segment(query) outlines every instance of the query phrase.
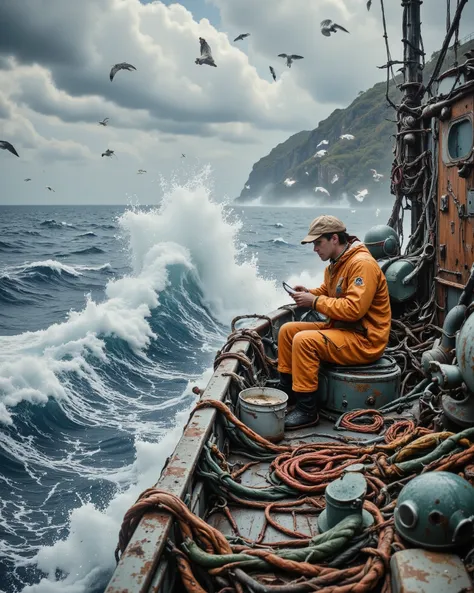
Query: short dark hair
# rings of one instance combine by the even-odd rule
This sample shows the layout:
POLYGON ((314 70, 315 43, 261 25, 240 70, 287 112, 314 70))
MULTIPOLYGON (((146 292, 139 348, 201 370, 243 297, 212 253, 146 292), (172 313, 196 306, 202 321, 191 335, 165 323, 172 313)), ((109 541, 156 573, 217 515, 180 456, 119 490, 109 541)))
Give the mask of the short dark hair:
POLYGON ((338 236, 339 244, 344 245, 348 243, 349 237, 348 233, 344 231, 341 232, 335 232, 325 233, 321 236, 329 240, 330 240, 335 233, 338 236))

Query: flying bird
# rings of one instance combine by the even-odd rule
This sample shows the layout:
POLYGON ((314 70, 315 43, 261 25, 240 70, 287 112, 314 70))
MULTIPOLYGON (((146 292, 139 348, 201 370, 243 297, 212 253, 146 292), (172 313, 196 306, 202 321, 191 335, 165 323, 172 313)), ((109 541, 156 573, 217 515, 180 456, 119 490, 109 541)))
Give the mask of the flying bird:
POLYGON ((217 67, 217 66, 212 55, 211 50, 209 45, 203 37, 199 37, 201 57, 195 59, 195 64, 201 65, 205 64, 210 66, 217 67))
POLYGON ((118 63, 113 66, 110 72, 110 81, 113 81, 113 79, 116 73, 120 70, 129 70, 127 71, 137 70, 134 66, 128 63, 124 62, 122 63, 118 63))
POLYGON ((318 148, 323 145, 327 145, 329 144, 328 140, 327 140, 323 139, 325 140, 320 141, 316 147, 317 148, 318 148))
POLYGON ((371 7, 372 1, 372 0, 368 0, 366 4, 367 9, 369 12, 371 7))
POLYGON ((315 153, 314 157, 319 158, 320 158, 326 155, 328 151, 323 149, 321 149, 315 153))
POLYGON ((105 118, 101 121, 98 122, 98 124, 103 126, 107 126, 109 118, 107 117, 105 118))
POLYGON ((318 186, 314 188, 314 191, 317 192, 323 193, 329 196, 331 196, 330 195, 329 191, 325 188, 320 186, 318 186))
POLYGON ((243 187, 247 190, 251 189, 250 188, 250 185, 247 184, 243 187))
POLYGON ((363 189, 356 193, 358 194, 353 194, 355 198, 358 202, 363 202, 363 201, 368 194, 369 193, 367 189, 363 189))
POLYGON ((336 30, 341 30, 347 33, 349 33, 349 31, 340 25, 339 25, 335 23, 331 20, 329 19, 325 19, 327 20, 323 20, 320 24, 321 30, 322 35, 330 37, 331 33, 335 33, 338 31, 336 30))
POLYGON ((25 178, 24 181, 27 182, 31 181, 31 178, 25 178))
POLYGON ((384 178, 384 175, 382 174, 376 173, 378 172, 374 169, 370 169, 373 175, 373 179, 378 182, 380 179, 384 178))
POLYGON ((296 180, 295 180, 291 178, 287 178, 284 180, 284 184, 288 187, 292 187, 291 186, 296 183, 296 180))
POLYGON ((140 175, 145 173, 148 171, 141 169, 140 168, 137 172, 137 174, 141 174, 140 175))
POLYGON ((331 180, 331 184, 333 184, 339 180, 339 178, 338 174, 334 174, 334 175, 331 180))
POLYGON ((234 40, 234 42, 236 42, 244 39, 249 36, 250 36, 250 33, 245 33, 238 35, 234 40))
POLYGON ((341 136, 340 134, 340 139, 351 140, 356 139, 354 138, 356 137, 351 134, 342 134, 341 136))
POLYGON ((14 147, 10 142, 2 140, 0 140, 0 148, 6 150, 7 150, 17 157, 19 157, 19 155, 14 147))
POLYGON ((106 156, 107 157, 112 157, 110 156, 114 155, 114 151, 109 149, 108 149, 103 153, 101 155, 102 157, 106 156))
POLYGON ((274 81, 276 81, 276 74, 274 68, 271 66, 269 66, 269 69, 274 81))
POLYGON ((291 65, 294 60, 304 59, 304 57, 299 55, 293 54, 289 55, 285 53, 281 53, 283 54, 278 54, 278 57, 286 58, 286 63, 289 69, 290 67, 291 69, 291 65))
POLYGON ((185 158, 186 156, 183 152, 181 156, 183 158, 185 158))
POLYGON ((53 192, 54 194, 55 192, 55 190, 49 186, 46 186, 46 190, 47 188, 48 190, 53 192))

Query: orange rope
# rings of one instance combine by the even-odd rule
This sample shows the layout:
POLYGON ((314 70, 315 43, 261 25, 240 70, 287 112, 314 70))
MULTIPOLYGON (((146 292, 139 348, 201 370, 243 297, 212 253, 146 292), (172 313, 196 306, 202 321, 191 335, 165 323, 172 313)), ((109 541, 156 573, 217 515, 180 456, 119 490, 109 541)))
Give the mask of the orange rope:
POLYGON ((396 422, 386 430, 385 436, 385 442, 388 443, 395 441, 398 438, 409 434, 413 434, 415 427, 415 423, 411 420, 401 420, 396 422))
POLYGON ((377 433, 384 427, 384 417, 382 413, 376 410, 370 409, 365 410, 357 410, 349 412, 343 415, 339 425, 343 428, 356 432, 365 433, 377 433), (372 416, 371 423, 367 424, 367 417, 369 417, 372 416), (363 423, 355 421, 363 417, 364 418, 363 423))

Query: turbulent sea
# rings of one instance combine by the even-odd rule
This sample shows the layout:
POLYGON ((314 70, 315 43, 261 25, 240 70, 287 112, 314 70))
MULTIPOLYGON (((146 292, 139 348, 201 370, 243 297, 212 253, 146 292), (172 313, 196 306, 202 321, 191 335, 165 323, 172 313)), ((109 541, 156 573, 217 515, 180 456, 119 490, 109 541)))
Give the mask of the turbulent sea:
POLYGON ((325 266, 308 246, 299 245, 313 217, 326 212, 344 219, 350 232, 361 239, 372 225, 386 223, 390 210, 302 207, 227 206, 214 202, 204 180, 199 178, 185 186, 170 188, 157 197, 158 207, 122 206, 0 206, 0 592, 5 593, 102 593, 115 567, 114 552, 123 515, 141 491, 155 484, 165 460, 176 444, 195 401, 192 386, 206 387, 216 351, 224 342, 235 314, 266 313, 290 301, 281 287, 281 281, 318 286, 325 266))

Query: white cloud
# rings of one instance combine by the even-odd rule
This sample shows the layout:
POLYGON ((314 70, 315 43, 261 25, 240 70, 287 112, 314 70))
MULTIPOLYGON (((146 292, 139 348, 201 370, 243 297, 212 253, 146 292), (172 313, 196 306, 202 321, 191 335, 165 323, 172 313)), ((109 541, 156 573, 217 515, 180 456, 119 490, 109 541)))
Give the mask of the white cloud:
MULTIPOLYGON (((209 0, 221 13, 220 32, 206 18, 196 22, 190 12, 180 4, 163 5, 160 1, 142 5, 138 0, 95 0, 67 4, 62 0, 6 0, 0 4, 0 136, 13 142, 20 154, 23 165, 13 164, 10 155, 0 154, 0 172, 9 189, 4 194, 10 202, 31 201, 20 181, 28 163, 28 176, 38 176, 35 167, 48 163, 48 176, 68 187, 68 195, 56 195, 55 200, 78 202, 84 200, 84 179, 76 185, 74 164, 87 168, 88 198, 92 201, 124 202, 125 194, 135 186, 141 201, 157 201, 150 187, 135 178, 137 165, 168 177, 175 168, 182 168, 181 151, 190 156, 194 164, 212 161, 217 193, 238 194, 253 164, 275 145, 301 129, 312 129, 336 107, 344 107, 360 92, 385 76, 377 67, 386 61, 379 8, 375 2, 370 13, 365 10, 365 0, 278 0, 209 0), (199 35, 210 43, 218 67, 198 66, 193 61, 199 54, 199 35), (329 17, 350 29, 350 35, 340 32, 328 39, 319 33, 319 21, 329 17), (108 76, 112 64, 126 60, 136 66, 136 72, 119 71, 112 83, 108 76), (306 57, 288 69, 277 53, 298 53, 306 57), (116 151, 119 163, 105 163, 100 154, 108 147, 116 151), (252 34, 244 43, 233 43, 233 38, 243 30, 252 34), (277 82, 273 82, 267 67, 272 64, 278 74, 277 82), (96 123, 107 115, 111 124, 105 129, 96 123)), ((393 58, 400 55, 401 7, 385 1, 393 58)), ((445 21, 439 9, 424 34, 428 54, 438 47, 445 21)), ((434 0, 440 8, 443 0, 434 0)))

